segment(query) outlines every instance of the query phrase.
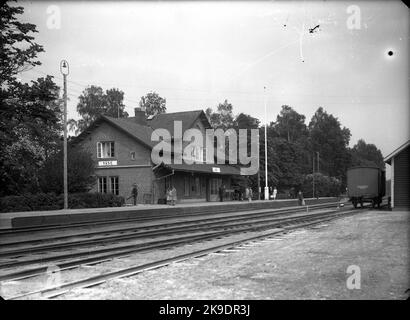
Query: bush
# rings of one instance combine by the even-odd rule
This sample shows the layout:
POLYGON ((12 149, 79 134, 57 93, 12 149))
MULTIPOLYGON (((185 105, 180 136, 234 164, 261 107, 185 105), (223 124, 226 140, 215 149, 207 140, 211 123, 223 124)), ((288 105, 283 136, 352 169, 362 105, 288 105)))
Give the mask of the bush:
MULTIPOLYGON (((341 188, 341 182, 338 178, 326 176, 320 173, 315 173, 314 177, 315 179, 315 196, 324 197, 332 197, 339 196, 341 188)), ((313 180, 313 176, 314 175, 310 174, 305 177, 302 187, 302 190, 304 197, 312 197, 312 192, 313 186, 312 184, 313 180)))
MULTIPOLYGON (((38 211, 49 210, 56 210, 63 209, 64 205, 64 195, 56 195, 53 193, 40 193, 38 194, 27 194, 19 196, 9 196, 0 198, 0 212, 38 211)), ((75 193, 69 194, 68 201, 68 206, 70 209, 89 208, 112 207, 119 207, 124 205, 125 201, 123 197, 117 196, 112 194, 90 193, 75 193)))

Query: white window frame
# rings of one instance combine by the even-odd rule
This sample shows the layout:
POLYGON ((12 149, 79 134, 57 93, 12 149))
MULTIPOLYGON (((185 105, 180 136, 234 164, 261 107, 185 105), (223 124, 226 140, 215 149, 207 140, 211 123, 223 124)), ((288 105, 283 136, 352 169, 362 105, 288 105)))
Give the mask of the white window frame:
POLYGON ((108 181, 107 177, 103 176, 99 176, 101 177, 98 177, 98 192, 101 193, 108 193, 108 181), (103 189, 104 183, 104 179, 105 181, 105 190, 103 190, 104 188, 103 189))
POLYGON ((110 185, 110 189, 111 193, 115 195, 119 195, 119 177, 117 176, 110 176, 109 179, 110 185), (115 180, 114 180, 114 184, 113 182, 113 178, 114 179, 116 179, 116 183, 115 180))
POLYGON ((114 158, 115 156, 115 142, 113 141, 99 141, 101 142, 97 142, 97 158, 102 159, 110 158, 114 158))

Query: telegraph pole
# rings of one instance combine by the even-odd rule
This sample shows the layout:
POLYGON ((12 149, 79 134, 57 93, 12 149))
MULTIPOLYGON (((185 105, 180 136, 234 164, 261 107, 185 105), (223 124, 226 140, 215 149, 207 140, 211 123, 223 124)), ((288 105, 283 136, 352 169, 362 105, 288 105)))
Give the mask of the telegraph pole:
POLYGON ((315 198, 315 175, 314 177, 315 169, 315 158, 313 153, 312 160, 312 187, 313 185, 312 197, 315 198))
POLYGON ((264 98, 265 118, 265 181, 264 198, 265 200, 269 200, 269 196, 268 179, 268 167, 267 148, 267 113, 266 94, 266 87, 264 87, 264 98))
POLYGON ((67 76, 69 73, 69 68, 68 63, 66 60, 62 60, 60 64, 60 70, 63 75, 63 79, 64 93, 63 97, 64 101, 64 122, 63 126, 64 130, 64 182, 64 209, 68 209, 68 188, 67 165, 67 87, 66 80, 67 76))

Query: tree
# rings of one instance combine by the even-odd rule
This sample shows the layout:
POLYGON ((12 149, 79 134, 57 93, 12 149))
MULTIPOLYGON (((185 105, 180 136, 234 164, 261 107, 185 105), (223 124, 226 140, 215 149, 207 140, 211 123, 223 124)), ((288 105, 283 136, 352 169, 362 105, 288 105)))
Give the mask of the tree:
MULTIPOLYGON (((94 162, 90 153, 80 148, 69 147, 67 153, 68 157, 67 161, 68 165, 67 171, 68 179, 68 192, 72 193, 81 192, 88 192, 94 184, 96 180, 94 173, 94 162)), ((63 193, 63 153, 61 149, 59 152, 55 154, 46 161, 40 171, 40 185, 41 191, 46 193, 53 192, 57 194, 63 193)))
POLYGON ((41 64, 37 59, 37 54, 45 50, 42 46, 34 42, 34 38, 32 34, 37 32, 35 25, 30 23, 22 23, 17 20, 17 16, 23 14, 25 8, 18 6, 11 6, 6 2, 2 2, 0 5, 0 28, 1 32, 0 51, 0 86, 3 91, 4 85, 8 85, 14 82, 16 74, 29 69, 30 68, 41 64))
POLYGON ((159 114, 164 113, 166 113, 166 99, 161 97, 155 92, 150 92, 143 96, 142 96, 140 100, 139 105, 141 108, 145 108, 145 111, 147 116, 159 114))
POLYGON ((28 192, 34 192, 38 190, 38 171, 42 164, 50 155, 54 153, 61 135, 62 128, 61 119, 61 101, 59 98, 59 88, 53 81, 51 75, 45 78, 41 78, 28 84, 22 84, 18 83, 14 84, 12 96, 13 94, 14 99, 6 101, 6 104, 12 104, 16 107, 16 112, 6 120, 10 127, 6 133, 2 136, 3 149, 0 157, 2 165, 0 169, 1 184, 0 195, 17 194, 28 192))
MULTIPOLYGON (((308 169, 308 163, 306 160, 306 153, 303 145, 297 143, 289 142, 286 139, 275 136, 275 131, 272 126, 269 126, 267 134, 268 140, 268 146, 267 150, 268 156, 268 186, 277 186, 279 190, 286 190, 291 188, 300 186, 308 169)), ((264 139, 261 139, 260 146, 260 166, 261 184, 264 185, 265 181, 265 154, 264 149, 265 143, 264 139)), ((261 127, 260 137, 264 137, 264 127, 261 127)))
POLYGON ((212 108, 207 108, 205 112, 213 128, 220 128, 224 130, 231 129, 234 125, 234 121, 233 108, 232 104, 225 100, 223 104, 219 103, 217 107, 217 111, 213 112, 212 108))
POLYGON ((303 181, 303 185, 301 187, 304 197, 313 197, 313 175, 315 180, 315 196, 320 197, 332 197, 339 196, 341 191, 341 182, 338 178, 326 176, 320 173, 315 173, 314 175, 310 174, 306 175, 303 181))
POLYGON ((23 170, 26 166, 13 156, 21 153, 21 159, 28 159, 34 152, 33 148, 29 149, 32 136, 37 138, 41 137, 35 131, 40 128, 36 125, 30 126, 31 122, 37 119, 46 123, 53 122, 57 119, 47 111, 45 106, 37 103, 31 105, 27 104, 28 97, 23 95, 27 89, 17 81, 16 77, 18 73, 40 64, 37 58, 38 53, 44 51, 41 45, 34 42, 33 34, 37 32, 35 24, 19 22, 17 17, 25 12, 22 6, 11 6, 4 1, 0 5, 0 30, 1 34, 0 49, 0 99, 1 103, 0 114, 0 165, 0 195, 9 194, 20 189, 19 184, 24 177, 23 170))
MULTIPOLYGON (((236 131, 238 133, 237 138, 237 144, 238 160, 239 158, 240 147, 239 136, 239 129, 247 129, 247 145, 248 157, 251 153, 251 129, 258 129, 259 127, 260 121, 256 118, 244 113, 240 113, 235 119, 233 123, 233 127, 236 131)), ((250 177, 245 177, 241 176, 232 178, 232 183, 240 186, 245 187, 249 185, 256 190, 257 184, 257 175, 250 177)), ((226 146, 226 150, 228 149, 226 146)))
POLYGON ((309 123, 309 138, 312 153, 319 152, 320 158, 320 171, 330 176, 340 178, 345 182, 346 171, 350 161, 348 146, 351 134, 349 129, 345 127, 342 128, 340 122, 333 115, 329 114, 320 106, 309 123))
POLYGON ((368 144, 361 138, 354 147, 350 151, 352 159, 352 166, 376 166, 382 169, 386 168, 385 167, 385 163, 383 159, 383 156, 380 150, 373 144, 368 144))
POLYGON ((92 86, 86 88, 79 97, 79 102, 77 105, 77 110, 82 118, 77 121, 70 119, 69 121, 70 129, 75 129, 76 133, 81 132, 86 128, 101 115, 104 115, 118 118, 119 117, 128 117, 128 113, 124 111, 125 106, 123 105, 124 93, 118 89, 113 88, 105 91, 105 93, 101 87, 92 85, 92 86))
POLYGON ((275 130, 279 137, 286 139, 289 142, 294 142, 303 137, 307 137, 307 127, 305 123, 305 116, 297 112, 293 109, 287 105, 283 105, 281 110, 274 125, 275 130))
POLYGON ((124 96, 124 92, 116 88, 114 88, 106 90, 105 96, 106 102, 106 109, 104 112, 105 115, 118 118, 125 118, 129 116, 127 112, 123 109, 125 109, 125 105, 123 104, 124 96))

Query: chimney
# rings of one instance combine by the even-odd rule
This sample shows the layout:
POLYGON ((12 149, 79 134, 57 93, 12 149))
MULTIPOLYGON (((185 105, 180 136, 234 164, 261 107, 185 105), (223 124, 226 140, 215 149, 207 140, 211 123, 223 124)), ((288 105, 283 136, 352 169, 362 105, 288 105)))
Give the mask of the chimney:
POLYGON ((135 120, 138 124, 147 126, 145 111, 145 108, 140 107, 136 107, 135 109, 134 107, 135 116, 135 120))

